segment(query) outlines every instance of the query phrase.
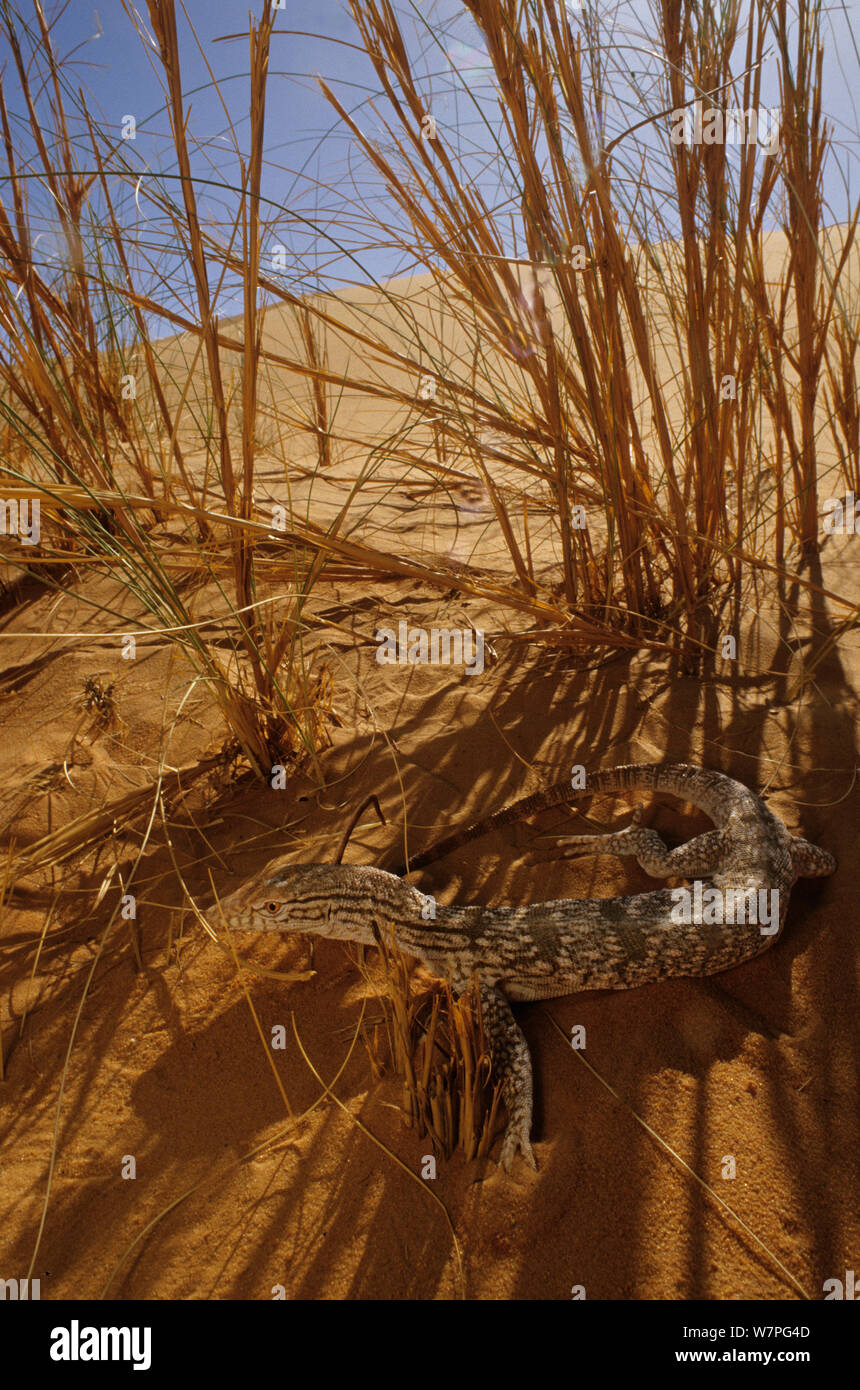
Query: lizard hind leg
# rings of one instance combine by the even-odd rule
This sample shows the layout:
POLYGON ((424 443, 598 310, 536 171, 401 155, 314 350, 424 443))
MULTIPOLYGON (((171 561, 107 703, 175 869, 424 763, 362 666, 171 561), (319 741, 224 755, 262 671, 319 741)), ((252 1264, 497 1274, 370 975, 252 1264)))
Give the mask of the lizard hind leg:
POLYGON ((669 849, 658 832, 638 826, 638 818, 634 817, 633 825, 621 831, 606 835, 559 837, 559 843, 573 846, 573 852, 564 852, 562 857, 572 857, 577 854, 600 854, 635 857, 645 873, 656 878, 708 876, 718 868, 724 851, 724 834, 720 829, 706 832, 673 849, 669 849))

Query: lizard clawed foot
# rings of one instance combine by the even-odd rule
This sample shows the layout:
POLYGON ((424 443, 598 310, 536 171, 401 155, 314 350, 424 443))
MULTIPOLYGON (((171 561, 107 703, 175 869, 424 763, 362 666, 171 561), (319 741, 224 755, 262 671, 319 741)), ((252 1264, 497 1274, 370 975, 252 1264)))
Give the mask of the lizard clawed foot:
POLYGON ((633 811, 630 824, 622 830, 605 834, 570 836, 558 836, 556 842, 559 846, 569 846, 561 851, 560 858, 569 858, 604 854, 633 853, 626 849, 626 839, 638 831, 641 825, 643 816, 643 807, 637 806, 633 811))
POLYGON ((524 1133, 520 1130, 509 1126, 505 1134, 499 1159, 499 1165, 506 1173, 510 1171, 517 1152, 521 1152, 524 1159, 534 1171, 538 1168, 531 1145, 528 1132, 524 1133))

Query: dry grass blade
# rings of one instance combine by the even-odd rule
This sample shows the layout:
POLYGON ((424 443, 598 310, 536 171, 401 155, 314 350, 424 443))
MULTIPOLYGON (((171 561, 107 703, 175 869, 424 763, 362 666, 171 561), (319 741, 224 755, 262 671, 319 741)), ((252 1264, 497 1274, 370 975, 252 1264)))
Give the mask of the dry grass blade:
POLYGON ((185 790, 202 777, 223 764, 224 756, 219 754, 162 775, 157 782, 117 798, 102 809, 88 813, 69 822, 16 853, 14 863, 17 871, 21 872, 58 863, 97 842, 102 842, 122 830, 138 815, 157 801, 159 793, 168 797, 185 790))

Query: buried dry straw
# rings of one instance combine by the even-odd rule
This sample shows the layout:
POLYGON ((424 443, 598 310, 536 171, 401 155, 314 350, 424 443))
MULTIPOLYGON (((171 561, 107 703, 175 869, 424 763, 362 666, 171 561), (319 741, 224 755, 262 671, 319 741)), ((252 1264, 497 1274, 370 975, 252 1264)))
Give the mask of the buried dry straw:
POLYGON ((403 1110, 407 1126, 430 1138, 436 1156, 448 1159, 456 1148, 461 1148, 467 1160, 486 1156, 496 1134, 501 1098, 501 1083, 493 1078, 490 1053, 484 1036, 480 1000, 475 982, 457 999, 449 982, 435 981, 426 987, 416 986, 392 931, 389 942, 377 937, 384 973, 384 985, 379 995, 384 1019, 364 1031, 364 1039, 376 1078, 382 1077, 389 1062, 403 1079, 403 1110))

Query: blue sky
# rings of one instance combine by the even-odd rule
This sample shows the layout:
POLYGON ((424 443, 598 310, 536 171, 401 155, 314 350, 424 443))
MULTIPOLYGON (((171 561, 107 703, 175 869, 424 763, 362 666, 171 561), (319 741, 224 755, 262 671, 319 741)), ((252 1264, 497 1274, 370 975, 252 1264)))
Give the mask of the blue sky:
MULTIPOLYGON (((413 268, 390 248, 380 247, 354 260, 342 250, 366 239, 366 211, 354 200, 356 186, 383 221, 397 222, 383 189, 367 175, 353 140, 320 93, 313 76, 325 76, 365 131, 375 132, 378 123, 366 104, 377 89, 376 76, 360 49, 353 22, 341 0, 288 0, 279 13, 271 51, 264 192, 278 221, 277 234, 289 250, 291 287, 299 289, 392 275, 413 268)), ((145 176, 171 179, 174 168, 157 58, 117 0, 105 0, 96 8, 86 0, 69 0, 55 31, 59 53, 75 51, 68 78, 82 87, 99 122, 117 134, 124 116, 133 115, 137 124, 135 146, 127 145, 129 162, 145 176)), ((216 224, 225 212, 224 184, 236 183, 237 170, 223 107, 211 84, 210 64, 243 147, 248 139, 248 0, 186 0, 199 45, 180 16, 184 87, 190 110, 190 129, 200 143, 194 162, 202 213, 216 224)), ((499 205, 504 195, 480 154, 487 121, 500 125, 490 90, 488 64, 478 32, 459 0, 394 0, 426 81, 428 98, 445 136, 462 153, 489 203, 499 205)), ((827 109, 841 150, 824 189, 834 220, 843 220, 859 195, 857 94, 860 65, 854 33, 859 4, 855 1, 830 8, 825 56, 827 109)), ((613 44, 607 58, 617 71, 619 99, 612 114, 612 136, 645 114, 652 41, 646 0, 601 6, 614 20, 613 44)), ((775 57, 765 67, 765 103, 775 99, 775 57)), ((148 27, 146 0, 139 0, 143 31, 148 27)), ((620 151, 617 175, 623 192, 624 160, 620 151)), ((60 7, 45 0, 49 16, 60 7)), ((14 81, 10 81, 10 103, 14 106, 14 81)))

